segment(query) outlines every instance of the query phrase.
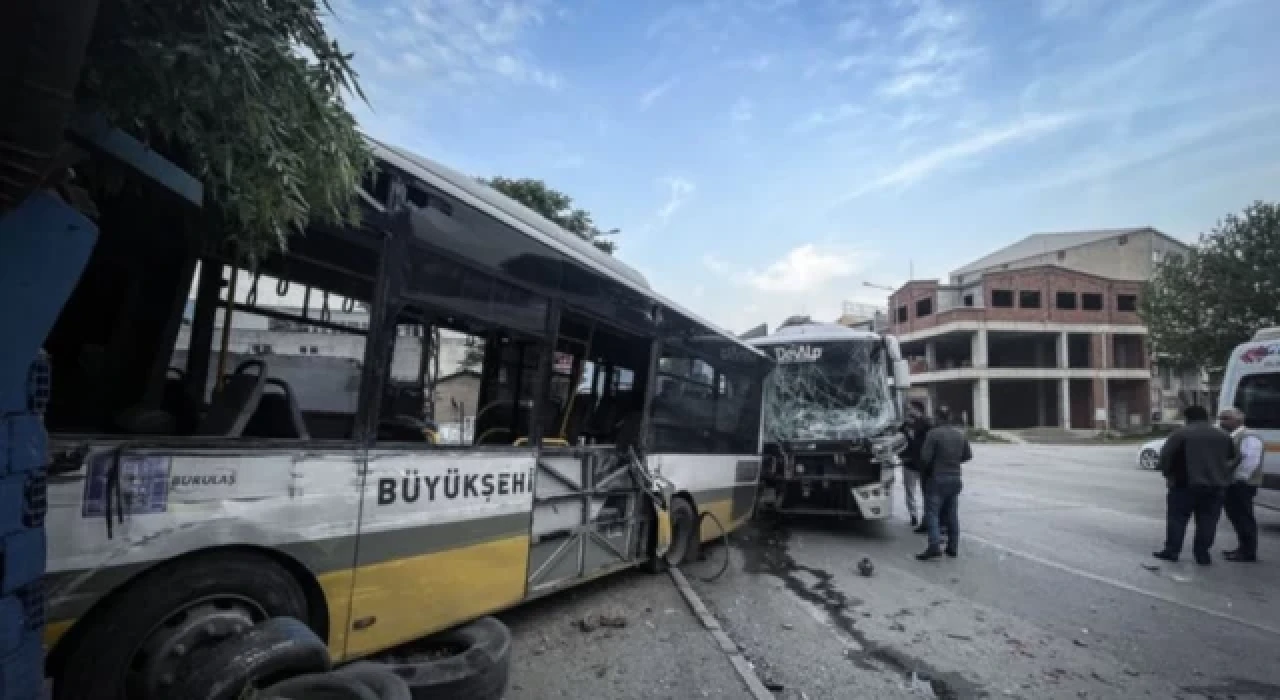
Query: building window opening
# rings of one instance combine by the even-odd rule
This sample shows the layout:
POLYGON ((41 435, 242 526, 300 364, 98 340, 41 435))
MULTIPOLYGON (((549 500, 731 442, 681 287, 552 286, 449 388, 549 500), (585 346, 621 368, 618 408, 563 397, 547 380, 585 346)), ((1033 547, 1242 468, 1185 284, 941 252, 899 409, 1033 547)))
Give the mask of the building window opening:
POLYGON ((1037 290, 1023 290, 1019 292, 1019 308, 1041 308, 1041 292, 1037 290))
POLYGON ((1121 294, 1117 296, 1117 311, 1126 312, 1137 312, 1137 299, 1136 295, 1121 294))
POLYGON ((992 291, 992 306, 996 308, 1012 308, 1014 304, 1014 295, 1012 290, 997 289, 992 291))
POLYGON ((1093 293, 1085 293, 1081 295, 1081 309, 1087 311, 1103 311, 1103 298, 1101 294, 1093 293))
POLYGON ((1077 309, 1077 296, 1075 292, 1066 292, 1058 291, 1055 297, 1055 305, 1058 310, 1073 310, 1077 309))
POLYGON ((917 318, 928 316, 933 313, 933 302, 932 298, 924 298, 916 301, 915 308, 917 318))

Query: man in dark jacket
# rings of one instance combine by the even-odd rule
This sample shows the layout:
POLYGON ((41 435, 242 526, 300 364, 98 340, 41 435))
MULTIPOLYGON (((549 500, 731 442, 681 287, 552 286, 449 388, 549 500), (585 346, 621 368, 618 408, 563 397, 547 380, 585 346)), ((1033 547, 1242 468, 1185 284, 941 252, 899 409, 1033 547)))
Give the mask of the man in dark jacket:
POLYGON ((1188 523, 1194 514, 1196 524, 1192 549, 1196 562, 1202 566, 1211 564, 1210 552, 1222 510, 1226 487, 1230 483, 1236 450, 1230 436, 1209 422, 1208 412, 1201 406, 1189 406, 1184 413, 1186 424, 1169 436, 1162 448, 1159 465, 1167 484, 1166 540, 1163 550, 1153 553, 1156 558, 1176 562, 1180 556, 1188 523))
POLYGON ((921 401, 911 401, 908 408, 908 419, 901 430, 907 439, 907 445, 901 455, 905 501, 906 507, 910 517, 912 527, 919 533, 924 533, 917 502, 916 494, 919 490, 923 500, 927 501, 927 495, 924 489, 925 485, 920 476, 920 452, 927 434, 932 424, 921 401))
POLYGON ((928 547, 916 557, 921 560, 934 559, 942 554, 942 530, 944 526, 947 534, 946 553, 950 558, 958 555, 958 542, 960 534, 958 516, 958 497, 962 489, 961 465, 972 459, 972 452, 962 426, 951 425, 947 411, 939 410, 937 425, 929 431, 921 448, 921 470, 927 483, 925 520, 929 538, 928 547))

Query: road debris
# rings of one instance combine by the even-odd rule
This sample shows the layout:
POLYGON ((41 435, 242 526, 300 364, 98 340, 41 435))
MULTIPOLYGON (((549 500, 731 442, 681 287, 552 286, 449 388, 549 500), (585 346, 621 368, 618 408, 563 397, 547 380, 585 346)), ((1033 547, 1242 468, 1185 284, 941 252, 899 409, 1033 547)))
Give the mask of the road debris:
POLYGON ((865 577, 869 577, 873 575, 874 571, 874 566, 870 559, 864 556, 858 563, 857 567, 860 574, 865 577))

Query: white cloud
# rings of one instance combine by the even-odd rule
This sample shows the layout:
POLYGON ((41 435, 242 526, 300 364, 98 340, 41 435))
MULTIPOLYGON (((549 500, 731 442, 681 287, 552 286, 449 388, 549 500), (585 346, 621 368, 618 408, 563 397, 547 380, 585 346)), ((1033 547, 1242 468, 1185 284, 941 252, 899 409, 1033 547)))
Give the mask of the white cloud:
POLYGON ((1009 191, 1018 191, 1067 187, 1102 180, 1130 169, 1176 156, 1191 155, 1199 147, 1209 143, 1235 145, 1239 137, 1253 134, 1257 130, 1243 128, 1256 122, 1262 126, 1280 113, 1280 102, 1223 113, 1209 120, 1179 124, 1169 129, 1132 138, 1127 138, 1123 148, 1113 148, 1108 142, 1089 149, 1071 158, 1061 167, 1044 169, 1036 178, 1019 182, 1011 187, 1009 191))
POLYGON ((815 244, 807 243, 791 250, 781 259, 758 271, 749 271, 746 278, 748 283, 758 291, 793 293, 811 292, 825 285, 832 279, 849 276, 861 267, 856 253, 837 250, 820 250, 815 244))
POLYGON ((556 72, 539 66, 522 50, 525 38, 544 23, 546 0, 508 0, 480 3, 469 0, 393 0, 379 11, 371 11, 354 0, 334 0, 334 15, 325 22, 344 50, 355 53, 355 63, 366 83, 412 79, 415 85, 438 84, 457 86, 493 85, 495 81, 534 85, 553 90, 561 87, 564 81, 556 72))
POLYGON ((981 154, 1015 142, 1029 140, 1064 128, 1079 120, 1079 114, 1053 114, 1026 117, 1010 123, 991 128, 923 154, 900 165, 894 169, 856 188, 838 201, 843 202, 878 190, 907 186, 926 178, 941 169, 959 164, 981 154))
POLYGON ((859 278, 879 256, 868 252, 844 246, 806 242, 787 250, 774 261, 755 265, 733 264, 714 254, 704 255, 702 261, 705 268, 719 279, 712 292, 700 297, 694 294, 696 306, 711 318, 728 327, 740 331, 764 321, 773 326, 786 317, 795 314, 808 314, 819 320, 834 321, 839 315, 842 303, 851 299, 883 305, 884 301, 878 293, 868 295, 859 278))
POLYGON ((673 87, 677 84, 678 78, 671 78, 648 90, 642 94, 639 101, 642 109, 647 109, 656 101, 664 95, 673 87))
POLYGON ((665 201, 658 211, 658 218, 664 222, 670 219, 692 196, 695 190, 695 184, 684 178, 676 176, 670 176, 659 179, 659 183, 667 190, 667 196, 665 201))
POLYGON ((925 97, 937 98, 952 96, 963 89, 971 72, 985 58, 985 50, 975 42, 971 20, 965 13, 938 0, 911 0, 908 4, 911 8, 901 21, 899 32, 900 50, 893 58, 890 72, 877 89, 877 94, 889 99, 925 97))
POLYGON ((848 103, 843 103, 833 108, 816 110, 810 113, 796 122, 791 127, 792 131, 802 133, 837 124, 847 121, 862 114, 864 110, 859 106, 848 103))
POLYGON ((730 118, 732 122, 739 123, 750 121, 753 117, 753 104, 748 98, 741 98, 735 102, 730 111, 730 118))

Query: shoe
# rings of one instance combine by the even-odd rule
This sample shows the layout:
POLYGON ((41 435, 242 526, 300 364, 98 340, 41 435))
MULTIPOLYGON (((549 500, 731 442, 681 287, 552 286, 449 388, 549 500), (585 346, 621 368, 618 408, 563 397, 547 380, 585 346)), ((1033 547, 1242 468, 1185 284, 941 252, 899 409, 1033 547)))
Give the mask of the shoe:
POLYGON ((958 554, 957 550, 953 549, 946 549, 945 552, 946 556, 952 558, 957 558, 958 554))
POLYGON ((1232 551, 1224 552, 1224 559, 1233 562, 1256 562, 1257 560, 1256 555, 1247 555, 1241 554, 1237 549, 1232 551))
POLYGON ((915 528, 920 524, 917 515, 910 515, 910 523, 911 527, 915 528))
POLYGON ((1158 559, 1176 563, 1178 560, 1178 555, 1161 550, 1153 553, 1152 556, 1158 559))
POLYGON ((927 534, 928 531, 926 526, 920 525, 913 529, 914 534, 927 534))
POLYGON ((1211 565, 1212 561, 1210 555, 1206 553, 1195 553, 1195 561, 1198 565, 1203 566, 1207 566, 1211 565))
POLYGON ((923 552, 917 555, 916 558, 921 561, 926 561, 938 558, 942 555, 942 552, 936 548, 930 547, 923 552))

